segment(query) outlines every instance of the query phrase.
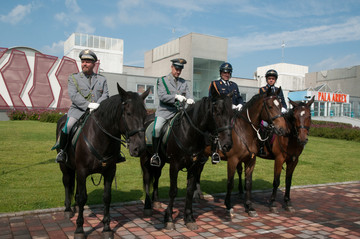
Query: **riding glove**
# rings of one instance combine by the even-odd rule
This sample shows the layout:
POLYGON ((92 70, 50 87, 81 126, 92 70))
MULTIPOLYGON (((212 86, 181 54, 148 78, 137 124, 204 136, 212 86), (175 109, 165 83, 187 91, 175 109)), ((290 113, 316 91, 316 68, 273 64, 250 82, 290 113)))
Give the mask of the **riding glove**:
POLYGON ((188 98, 186 102, 188 105, 192 104, 196 103, 195 102, 193 99, 189 98, 189 100, 188 98))
POLYGON ((99 107, 100 104, 96 103, 89 103, 88 108, 90 109, 90 113, 91 112, 99 107))
POLYGON ((187 100, 186 97, 185 97, 181 95, 177 95, 176 93, 175 98, 175 100, 178 100, 180 102, 186 101, 187 100))
POLYGON ((236 109, 236 110, 240 111, 242 107, 242 104, 237 104, 239 105, 232 105, 232 109, 236 109))

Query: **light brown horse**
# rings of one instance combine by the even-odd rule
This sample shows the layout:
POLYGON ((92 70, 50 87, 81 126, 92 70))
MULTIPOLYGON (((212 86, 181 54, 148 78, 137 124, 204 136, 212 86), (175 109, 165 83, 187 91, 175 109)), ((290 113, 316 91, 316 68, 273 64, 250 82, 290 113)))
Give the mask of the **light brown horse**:
POLYGON ((288 135, 284 136, 275 135, 275 138, 270 146, 271 151, 270 153, 266 147, 267 156, 263 158, 274 160, 274 170, 273 189, 270 201, 270 210, 277 213, 277 207, 274 205, 278 188, 280 184, 280 177, 283 164, 286 163, 286 185, 284 197, 284 208, 289 211, 294 211, 290 198, 290 191, 293 173, 298 163, 299 158, 308 140, 308 136, 311 123, 311 114, 310 107, 314 100, 314 95, 311 100, 306 103, 298 103, 294 102, 289 99, 290 104, 294 107, 289 112, 284 115, 290 132, 288 135))

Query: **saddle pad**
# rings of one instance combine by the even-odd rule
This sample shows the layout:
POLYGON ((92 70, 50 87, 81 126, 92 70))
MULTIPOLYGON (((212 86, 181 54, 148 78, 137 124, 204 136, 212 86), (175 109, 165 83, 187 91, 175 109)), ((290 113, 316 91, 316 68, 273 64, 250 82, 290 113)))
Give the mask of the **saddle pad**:
MULTIPOLYGON (((161 135, 163 135, 161 140, 162 144, 166 144, 168 140, 169 134, 170 136, 171 126, 173 125, 174 121, 178 115, 179 113, 175 115, 170 121, 166 122, 161 131, 161 135)), ((145 139, 147 147, 152 145, 152 139, 154 124, 154 120, 153 122, 149 124, 150 125, 146 128, 145 135, 145 139)))

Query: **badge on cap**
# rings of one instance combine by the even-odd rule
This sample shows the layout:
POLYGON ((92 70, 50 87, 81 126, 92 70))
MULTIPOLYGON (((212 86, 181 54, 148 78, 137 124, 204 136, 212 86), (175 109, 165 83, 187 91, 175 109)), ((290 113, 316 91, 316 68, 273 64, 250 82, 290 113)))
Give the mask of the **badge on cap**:
POLYGON ((85 60, 85 59, 94 61, 95 62, 97 61, 97 57, 95 53, 88 49, 84 49, 86 50, 83 50, 80 52, 79 57, 81 60, 85 60))

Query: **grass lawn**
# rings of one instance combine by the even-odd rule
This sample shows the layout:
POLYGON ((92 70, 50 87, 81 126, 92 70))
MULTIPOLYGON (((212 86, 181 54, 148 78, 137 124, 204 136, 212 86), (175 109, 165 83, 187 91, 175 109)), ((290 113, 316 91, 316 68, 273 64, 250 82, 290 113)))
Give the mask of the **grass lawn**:
MULTIPOLYGON (((62 176, 58 164, 54 162, 57 152, 49 150, 55 142, 55 135, 56 123, 43 123, 35 121, 0 121, 0 189, 1 193, 0 202, 0 213, 59 207, 63 206, 64 198, 64 191, 62 183, 62 176)), ((360 143, 356 142, 311 137, 301 157, 293 178, 293 185, 302 185, 352 181, 359 180, 360 161, 360 143)), ((125 151, 127 162, 117 165, 116 181, 113 185, 112 202, 120 202, 144 199, 144 195, 142 187, 142 176, 139 159, 131 157, 125 151)), ((222 162, 218 165, 206 164, 201 179, 202 191, 207 194, 226 192, 226 162, 222 162)), ((258 158, 254 173, 253 189, 267 189, 272 188, 273 168, 273 161, 258 158)), ((88 205, 102 203, 102 195, 103 189, 102 185, 95 187, 88 176, 88 205)), ((169 166, 165 165, 159 187, 161 198, 168 198, 169 181, 168 172, 169 166)), ((185 193, 186 181, 186 173, 179 172, 179 196, 183 197, 185 193)), ((285 172, 283 171, 281 179, 281 187, 284 187, 284 178, 285 172)), ((99 181, 100 175, 94 175, 95 182, 99 181)), ((234 191, 237 191, 237 182, 234 187, 234 191)))

